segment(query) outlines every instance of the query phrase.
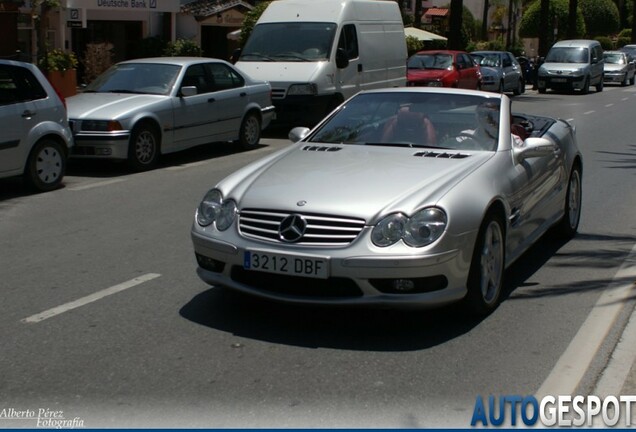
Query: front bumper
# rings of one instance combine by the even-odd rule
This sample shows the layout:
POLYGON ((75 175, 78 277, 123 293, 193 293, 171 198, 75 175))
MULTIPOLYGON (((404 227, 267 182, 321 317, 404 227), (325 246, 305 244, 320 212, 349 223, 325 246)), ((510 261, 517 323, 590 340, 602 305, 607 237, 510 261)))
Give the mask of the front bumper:
POLYGON ((555 89, 564 89, 579 90, 583 89, 585 82, 585 76, 539 76, 537 84, 540 89, 546 88, 555 89))
POLYGON ((81 132, 74 135, 74 140, 75 144, 71 151, 71 157, 76 158, 92 158, 115 159, 120 159, 125 160, 128 156, 128 147, 130 136, 128 131, 113 133, 85 133, 81 132))
POLYGON ((444 248, 445 252, 413 254, 380 254, 364 243, 364 231, 355 243, 345 248, 295 248, 289 245, 253 242, 232 234, 230 241, 213 239, 202 232, 194 225, 191 236, 198 265, 197 274, 205 282, 211 285, 223 286, 255 296, 284 302, 323 305, 355 305, 401 307, 436 307, 462 299, 466 293, 466 284, 473 248, 464 246, 474 244, 476 232, 465 234, 451 239, 456 248, 444 248), (328 256, 329 278, 323 279, 291 275, 283 275, 244 269, 244 254, 247 249, 263 250, 273 253, 304 257, 328 256), (418 287, 414 292, 396 291, 393 280, 415 280, 418 287))
POLYGON ((604 82, 609 83, 621 83, 625 81, 626 79, 627 72, 605 72, 604 75, 604 82))

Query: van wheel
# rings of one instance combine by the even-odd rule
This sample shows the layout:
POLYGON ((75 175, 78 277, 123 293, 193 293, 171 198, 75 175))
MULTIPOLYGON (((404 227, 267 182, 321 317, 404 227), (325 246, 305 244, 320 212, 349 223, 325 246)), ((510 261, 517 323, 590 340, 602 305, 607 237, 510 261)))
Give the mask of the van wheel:
POLYGON ((630 80, 630 85, 634 85, 636 81, 636 75, 634 75, 630 80))
POLYGON ((604 79, 603 75, 600 79, 599 83, 595 86, 597 92, 602 92, 604 87, 604 79))
POLYGON ((145 171, 154 167, 158 158, 160 146, 160 137, 156 127, 147 122, 143 122, 134 127, 129 143, 128 156, 128 163, 131 168, 136 171, 145 171))
POLYGON ((259 116, 253 112, 249 112, 244 118, 240 128, 238 143, 241 148, 246 150, 251 149, 257 146, 260 140, 261 130, 261 124, 259 116))
POLYGON ((59 142, 46 138, 37 143, 32 150, 30 154, 25 168, 24 177, 27 184, 34 189, 44 192, 56 189, 60 185, 64 175, 66 166, 66 157, 62 147, 59 142))

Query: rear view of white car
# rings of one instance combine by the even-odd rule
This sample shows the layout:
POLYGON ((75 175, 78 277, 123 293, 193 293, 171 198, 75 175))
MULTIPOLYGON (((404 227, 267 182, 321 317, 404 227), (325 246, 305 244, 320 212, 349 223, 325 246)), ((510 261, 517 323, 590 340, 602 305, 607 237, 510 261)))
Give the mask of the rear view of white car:
POLYGON ((39 191, 47 191, 55 189, 61 184, 65 171, 67 158, 73 142, 68 123, 65 105, 41 71, 33 64, 14 61, 0 60, 0 129, 2 133, 0 140, 0 178, 10 177, 23 175, 28 185, 39 191))

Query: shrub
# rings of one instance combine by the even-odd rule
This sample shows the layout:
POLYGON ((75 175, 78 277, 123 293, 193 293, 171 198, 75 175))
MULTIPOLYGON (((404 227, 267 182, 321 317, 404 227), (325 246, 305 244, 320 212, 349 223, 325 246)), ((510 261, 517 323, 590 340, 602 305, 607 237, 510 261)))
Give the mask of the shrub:
POLYGON ((408 55, 410 56, 416 52, 422 50, 424 46, 424 43, 417 38, 413 36, 406 36, 406 42, 408 55))
POLYGON ((611 38, 606 36, 598 36, 594 39, 599 42, 604 50, 610 50, 614 49, 614 45, 611 38))
MULTIPOLYGON (((536 0, 530 4, 523 14, 519 27, 519 37, 532 38, 539 37, 540 28, 539 28, 541 0, 536 0)), ((556 17, 558 26, 558 31, 557 40, 565 39, 568 31, 569 0, 550 0, 550 7, 552 12, 556 17)), ((586 33, 586 23, 583 16, 580 3, 577 13, 577 20, 576 31, 577 37, 583 37, 586 33)), ((553 27, 551 22, 550 27, 551 32, 553 27)))
POLYGON ((592 36, 615 33, 614 32, 618 31, 620 25, 619 12, 617 7, 612 0, 579 0, 578 5, 584 17, 587 33, 592 36))
POLYGON ((77 58, 73 52, 69 52, 58 49, 53 49, 55 50, 48 51, 45 56, 41 59, 39 67, 46 71, 65 71, 71 69, 76 69, 78 62, 77 58))
POLYGON ((164 56, 194 56, 196 57, 201 56, 202 52, 201 48, 194 41, 187 39, 179 39, 174 42, 168 43, 166 48, 164 51, 164 56))
POLYGON ((631 37, 620 36, 617 38, 616 47, 619 48, 620 48, 626 45, 631 44, 631 37))
POLYGON ((89 83, 114 64, 113 58, 114 54, 113 49, 114 47, 112 43, 106 42, 101 43, 93 43, 87 44, 82 63, 84 67, 84 73, 83 78, 85 83, 89 83))

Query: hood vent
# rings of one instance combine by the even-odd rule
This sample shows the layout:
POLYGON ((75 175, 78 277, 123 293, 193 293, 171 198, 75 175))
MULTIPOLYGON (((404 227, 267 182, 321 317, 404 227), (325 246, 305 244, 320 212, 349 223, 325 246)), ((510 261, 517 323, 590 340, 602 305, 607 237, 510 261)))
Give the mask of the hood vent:
POLYGON ((431 151, 425 151, 421 152, 414 153, 414 156, 421 157, 439 158, 456 159, 461 159, 465 158, 470 157, 470 154, 460 153, 437 152, 431 151))
POLYGON ((324 146, 306 146, 301 149, 304 151, 325 152, 333 152, 337 151, 342 150, 342 147, 324 146))

